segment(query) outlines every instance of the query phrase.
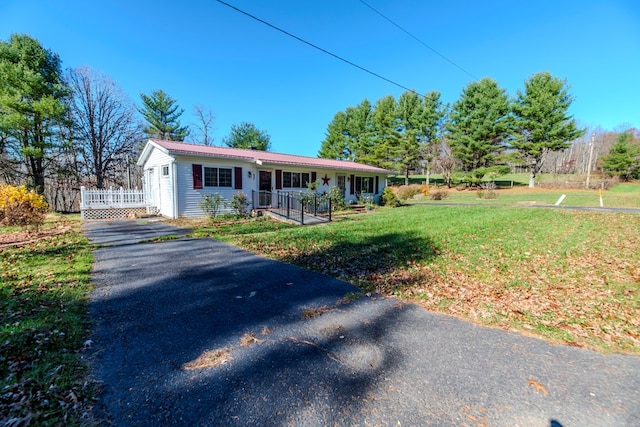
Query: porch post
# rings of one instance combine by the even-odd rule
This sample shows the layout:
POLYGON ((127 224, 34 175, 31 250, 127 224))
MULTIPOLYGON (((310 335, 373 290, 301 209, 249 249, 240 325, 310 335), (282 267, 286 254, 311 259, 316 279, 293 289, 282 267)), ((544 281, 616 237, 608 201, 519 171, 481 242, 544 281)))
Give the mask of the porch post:
POLYGON ((290 218, 290 196, 288 193, 286 197, 287 203, 287 218, 290 218))
POLYGON ((313 201, 314 205, 314 216, 317 216, 317 195, 318 194, 314 193, 313 201))

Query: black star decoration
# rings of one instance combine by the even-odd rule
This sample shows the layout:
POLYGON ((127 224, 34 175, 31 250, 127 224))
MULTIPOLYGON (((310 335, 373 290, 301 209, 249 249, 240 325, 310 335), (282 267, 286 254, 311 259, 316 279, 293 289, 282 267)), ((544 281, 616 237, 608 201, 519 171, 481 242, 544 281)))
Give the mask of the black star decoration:
POLYGON ((331 178, 328 177, 326 173, 325 176, 326 177, 321 178, 323 181, 323 185, 329 185, 329 182, 331 178))

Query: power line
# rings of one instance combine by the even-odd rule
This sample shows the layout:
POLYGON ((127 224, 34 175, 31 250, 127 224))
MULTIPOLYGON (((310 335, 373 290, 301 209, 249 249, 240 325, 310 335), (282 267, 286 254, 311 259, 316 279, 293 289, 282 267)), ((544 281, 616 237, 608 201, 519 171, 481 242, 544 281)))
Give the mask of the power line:
POLYGON ((350 61, 327 50, 303 39, 302 38, 272 24, 249 13, 221 0, 215 0, 218 2, 238 12, 274 29, 305 44, 314 48, 337 59, 376 77, 403 89, 414 93, 421 97, 423 96, 414 90, 402 85, 398 83, 350 61))
POLYGON ((474 79, 479 80, 478 78, 442 54, 430 46, 414 35, 392 20, 380 12, 364 1, 360 0, 360 2, 369 8, 377 14, 389 22, 408 35, 433 52, 448 62, 474 79))

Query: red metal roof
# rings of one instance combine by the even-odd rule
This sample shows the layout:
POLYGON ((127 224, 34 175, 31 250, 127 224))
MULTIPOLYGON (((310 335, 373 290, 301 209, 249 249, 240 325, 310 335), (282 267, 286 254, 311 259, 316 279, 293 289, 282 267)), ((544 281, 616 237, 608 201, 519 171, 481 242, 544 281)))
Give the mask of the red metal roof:
POLYGON ((277 153, 258 150, 241 149, 213 146, 209 146, 162 140, 150 139, 150 141, 165 149, 171 154, 179 154, 219 158, 238 159, 248 161, 259 161, 263 164, 277 164, 303 166, 364 172, 389 174, 393 172, 384 169, 349 161, 318 158, 277 153))

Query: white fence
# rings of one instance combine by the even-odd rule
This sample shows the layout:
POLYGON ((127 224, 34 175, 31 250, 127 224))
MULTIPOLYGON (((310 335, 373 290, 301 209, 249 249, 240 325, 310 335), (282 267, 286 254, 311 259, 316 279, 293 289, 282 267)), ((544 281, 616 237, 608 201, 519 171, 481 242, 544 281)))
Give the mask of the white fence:
POLYGON ((117 189, 87 189, 81 186, 81 199, 80 208, 83 219, 105 219, 126 218, 134 216, 157 213, 152 202, 144 190, 136 189, 131 190, 117 189))

